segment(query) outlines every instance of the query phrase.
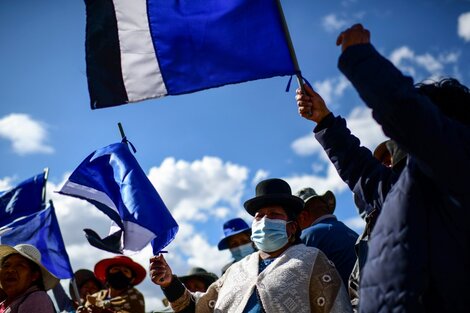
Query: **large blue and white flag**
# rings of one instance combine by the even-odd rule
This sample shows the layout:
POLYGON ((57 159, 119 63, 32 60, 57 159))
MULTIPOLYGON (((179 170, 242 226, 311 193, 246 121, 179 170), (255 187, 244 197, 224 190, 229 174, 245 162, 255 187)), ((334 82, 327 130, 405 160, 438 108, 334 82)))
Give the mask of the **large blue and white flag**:
POLYGON ((4 226, 19 218, 30 215, 43 209, 43 201, 46 178, 45 172, 44 172, 22 182, 16 186, 6 191, 0 192, 0 227, 4 226))
POLYGON ((85 0, 87 16, 86 27, 86 57, 88 84, 92 109, 114 106, 169 95, 183 94, 224 85, 277 76, 298 74, 297 66, 291 55, 278 0, 85 0))
POLYGON ((84 229, 89 243, 98 248, 115 253, 130 253, 142 250, 151 241, 154 253, 158 253, 173 240, 178 230, 178 225, 165 205, 163 201, 143 171, 125 143, 115 143, 94 152, 83 161, 71 175, 59 193, 87 200, 108 216, 113 221, 109 234, 106 238, 100 238, 96 232, 90 229, 84 229))
POLYGON ((73 273, 69 258, 66 250, 52 201, 50 201, 48 207, 40 211, 15 221, 1 228, 0 229, 0 240, 1 244, 5 244, 13 246, 19 244, 30 244, 35 246, 41 253, 41 263, 52 273, 57 277, 61 279, 73 278, 73 273))

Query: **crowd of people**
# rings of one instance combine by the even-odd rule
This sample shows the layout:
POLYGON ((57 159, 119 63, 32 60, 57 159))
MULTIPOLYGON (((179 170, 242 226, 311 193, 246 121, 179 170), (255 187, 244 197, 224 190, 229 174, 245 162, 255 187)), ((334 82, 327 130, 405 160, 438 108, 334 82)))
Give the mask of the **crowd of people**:
MULTIPOLYGON (((359 215, 364 218, 367 225, 360 236, 335 217, 336 199, 331 190, 319 195, 311 185, 293 193, 287 181, 276 178, 263 180, 256 186, 255 196, 243 203, 246 212, 253 217, 250 225, 240 218, 229 219, 223 226, 224 236, 217 245, 219 250, 230 250, 233 260, 221 269, 222 277, 195 267, 186 275, 175 275, 162 254, 150 258, 149 275, 152 282, 160 287, 164 294, 168 312, 236 312, 245 313, 268 312, 468 312, 464 290, 470 271, 470 231, 468 226, 470 202, 466 181, 470 171, 470 90, 454 79, 445 79, 435 83, 415 84, 377 51, 370 42, 370 32, 358 23, 341 33, 336 41, 342 50, 338 67, 350 81, 390 139, 380 145, 373 152, 362 146, 347 127, 345 119, 332 113, 320 95, 306 84, 297 90, 296 99, 299 115, 315 123, 314 134, 342 178, 352 191, 359 215)), ((144 296, 135 288, 146 276, 146 269, 128 257, 119 256, 99 261, 93 271, 83 269, 76 272, 70 284, 69 298, 58 285, 59 280, 42 265, 40 253, 34 246, 23 244, 15 247, 0 245, 0 313, 26 312, 53 313, 55 307, 45 291, 53 289, 57 304, 69 312, 88 313, 145 313, 144 296)))

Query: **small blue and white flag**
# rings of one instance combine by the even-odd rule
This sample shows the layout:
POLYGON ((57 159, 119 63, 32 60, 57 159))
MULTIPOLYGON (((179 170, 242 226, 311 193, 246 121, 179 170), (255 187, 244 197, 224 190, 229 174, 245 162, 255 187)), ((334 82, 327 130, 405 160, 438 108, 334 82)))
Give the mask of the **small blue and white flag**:
POLYGON ((37 212, 43 209, 44 190, 46 181, 46 171, 22 182, 9 190, 0 192, 0 227, 7 225, 17 219, 37 212))
POLYGON ((73 273, 68 254, 67 254, 55 211, 52 201, 50 201, 48 206, 44 209, 28 216, 21 218, 1 228, 0 229, 0 240, 1 244, 6 244, 12 246, 19 244, 30 244, 36 247, 41 253, 41 263, 52 273, 57 277, 61 279, 73 278, 73 273))
POLYGON ((128 254, 142 250, 148 243, 152 242, 154 254, 158 253, 173 240, 178 230, 177 224, 161 198, 130 151, 126 143, 115 143, 94 152, 85 159, 70 176, 59 193, 86 200, 103 212, 113 221, 108 237, 101 239, 96 232, 90 229, 85 229, 86 236, 91 245, 110 252, 128 254))
POLYGON ((169 95, 178 95, 230 84, 278 76, 299 74, 296 63, 291 56, 288 37, 281 10, 279 0, 85 0, 87 17, 86 24, 86 57, 88 85, 92 109, 114 106, 169 95))

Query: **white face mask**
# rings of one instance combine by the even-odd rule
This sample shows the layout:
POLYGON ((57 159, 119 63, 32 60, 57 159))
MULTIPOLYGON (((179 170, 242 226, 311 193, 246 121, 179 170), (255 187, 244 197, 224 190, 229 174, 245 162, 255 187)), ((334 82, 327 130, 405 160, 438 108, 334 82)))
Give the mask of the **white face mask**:
POLYGON ((242 259, 246 256, 254 252, 255 250, 252 243, 250 242, 230 249, 232 256, 235 260, 236 262, 242 259))
POLYGON ((288 237, 286 229, 287 221, 279 219, 271 219, 264 217, 258 221, 254 220, 252 224, 252 232, 251 239, 255 244, 259 250, 266 252, 273 252, 280 249, 285 246, 288 242, 288 237))

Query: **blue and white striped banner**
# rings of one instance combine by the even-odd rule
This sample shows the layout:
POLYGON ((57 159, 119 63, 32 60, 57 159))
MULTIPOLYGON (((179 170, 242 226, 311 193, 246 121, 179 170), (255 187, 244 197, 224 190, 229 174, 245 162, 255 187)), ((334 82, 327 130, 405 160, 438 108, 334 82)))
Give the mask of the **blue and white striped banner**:
POLYGON ((92 109, 114 106, 169 95, 183 94, 224 85, 277 76, 292 75, 296 72, 289 50, 278 6, 278 0, 86 0, 87 17, 86 42, 87 75, 92 109))

